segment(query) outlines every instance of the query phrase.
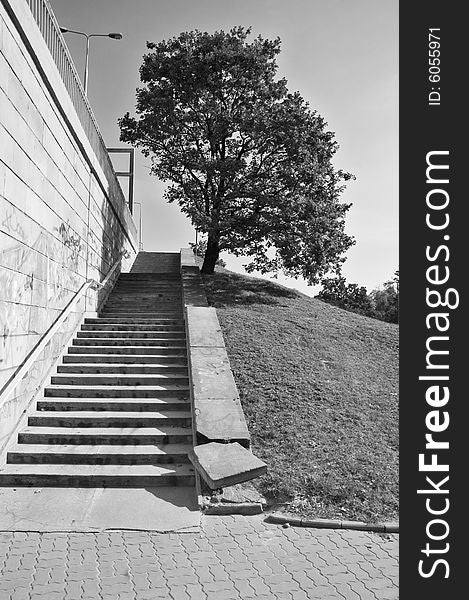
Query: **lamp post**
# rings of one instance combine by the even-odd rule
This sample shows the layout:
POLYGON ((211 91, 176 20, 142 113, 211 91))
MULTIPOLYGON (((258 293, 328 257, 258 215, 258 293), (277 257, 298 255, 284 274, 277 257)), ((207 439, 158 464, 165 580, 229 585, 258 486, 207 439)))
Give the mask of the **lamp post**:
POLYGON ((89 53, 90 37, 108 37, 114 39, 119 40, 123 37, 121 33, 95 34, 87 34, 87 33, 69 29, 64 27, 60 27, 60 31, 63 33, 71 33, 79 35, 86 37, 86 46, 85 65, 84 78, 83 83, 84 87, 85 95, 87 95, 88 80, 89 60, 89 53))

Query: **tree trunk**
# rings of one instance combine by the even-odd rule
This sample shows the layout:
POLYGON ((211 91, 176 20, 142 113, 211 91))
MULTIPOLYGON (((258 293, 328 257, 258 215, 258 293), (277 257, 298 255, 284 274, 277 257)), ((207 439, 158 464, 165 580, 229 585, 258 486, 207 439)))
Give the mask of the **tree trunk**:
POLYGON ((202 267, 201 272, 205 274, 213 274, 215 267, 217 261, 219 257, 220 251, 218 239, 214 237, 209 235, 207 242, 207 248, 205 253, 204 260, 202 267))

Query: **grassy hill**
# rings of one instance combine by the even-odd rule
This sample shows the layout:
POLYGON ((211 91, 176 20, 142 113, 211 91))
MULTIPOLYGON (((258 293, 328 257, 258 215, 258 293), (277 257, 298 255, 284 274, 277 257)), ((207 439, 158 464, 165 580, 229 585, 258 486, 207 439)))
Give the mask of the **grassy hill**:
POLYGON ((398 513, 398 326, 347 312, 280 285, 223 270, 210 277, 204 276, 204 284, 210 304, 216 307, 231 363, 252 437, 252 451, 269 464, 268 474, 253 483, 272 503, 286 503, 285 511, 312 517, 358 519, 368 521, 395 519, 398 513))

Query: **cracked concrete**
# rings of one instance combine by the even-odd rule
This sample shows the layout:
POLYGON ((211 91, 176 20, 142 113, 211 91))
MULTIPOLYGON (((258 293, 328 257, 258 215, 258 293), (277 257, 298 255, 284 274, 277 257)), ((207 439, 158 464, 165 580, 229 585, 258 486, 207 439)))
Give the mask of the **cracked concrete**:
POLYGON ((86 488, 0 488, 0 530, 49 532, 70 531, 96 532, 108 529, 139 530, 162 532, 199 529, 200 517, 195 490, 187 487, 157 487, 144 489, 86 488))

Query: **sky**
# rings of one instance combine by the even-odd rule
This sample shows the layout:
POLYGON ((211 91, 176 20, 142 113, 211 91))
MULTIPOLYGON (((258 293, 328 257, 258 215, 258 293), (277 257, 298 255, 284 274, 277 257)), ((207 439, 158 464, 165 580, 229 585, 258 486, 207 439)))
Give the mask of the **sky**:
MULTIPOLYGON (((79 0, 49 0, 61 26, 89 33, 121 32, 124 39, 91 38, 88 96, 107 146, 121 146, 117 121, 125 112, 134 113, 136 89, 139 85, 139 71, 147 41, 160 41, 194 29, 211 32, 222 29, 227 30, 236 25, 252 26, 253 34, 282 40, 278 76, 287 78, 290 91, 297 91, 328 121, 328 129, 335 132, 340 148, 334 160, 335 166, 356 175, 356 181, 350 182, 341 200, 353 204, 346 218, 346 232, 356 238, 356 244, 348 251, 343 273, 349 282, 365 285, 370 290, 387 281, 398 267, 398 0, 79 0)), ((149 174, 149 162, 137 150, 134 200, 142 204, 135 209, 136 224, 142 207, 143 243, 145 251, 176 251, 194 241, 195 234, 192 225, 174 204, 168 205, 163 198, 164 184, 149 174)), ((82 36, 66 34, 66 40, 80 76, 84 71, 85 42, 82 36)), ((305 281, 281 277, 277 281, 314 296, 320 288, 307 286, 305 281)), ((224 255, 228 267, 241 273, 247 258, 224 255)), ((121 159, 114 162, 117 170, 125 170, 121 159)))

